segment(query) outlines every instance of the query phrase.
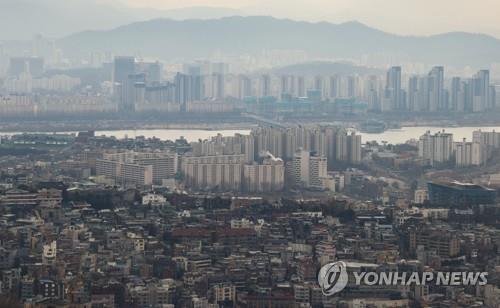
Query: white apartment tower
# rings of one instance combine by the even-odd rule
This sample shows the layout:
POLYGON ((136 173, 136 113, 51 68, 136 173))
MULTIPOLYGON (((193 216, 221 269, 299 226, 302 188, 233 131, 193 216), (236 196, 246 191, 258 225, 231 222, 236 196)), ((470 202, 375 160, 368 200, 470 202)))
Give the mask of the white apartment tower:
POLYGON ((453 154, 453 135, 449 133, 439 132, 433 135, 432 136, 429 130, 428 132, 419 138, 419 157, 430 160, 429 161, 432 166, 438 164, 448 162, 451 158, 453 154))

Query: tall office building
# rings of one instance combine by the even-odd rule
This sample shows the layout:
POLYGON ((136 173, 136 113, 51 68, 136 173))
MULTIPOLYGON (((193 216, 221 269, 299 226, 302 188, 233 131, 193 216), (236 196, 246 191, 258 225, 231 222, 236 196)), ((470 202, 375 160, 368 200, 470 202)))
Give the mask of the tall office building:
POLYGON ((135 65, 135 72, 144 74, 148 85, 155 85, 160 83, 162 79, 162 64, 157 61, 155 62, 137 62, 135 65))
POLYGON ((186 96, 190 97, 190 100, 197 101, 201 100, 205 97, 204 88, 204 78, 202 72, 202 66, 199 64, 193 64, 184 66, 184 74, 188 76, 184 78, 190 79, 185 82, 190 85, 186 90, 191 92, 186 96))
POLYGON ((493 97, 495 92, 491 90, 490 79, 490 74, 488 70, 481 70, 473 77, 472 100, 472 112, 480 112, 491 109, 495 106, 495 98, 493 97))
POLYGON ((340 96, 340 86, 341 81, 340 77, 335 75, 336 76, 330 76, 329 79, 329 98, 332 99, 339 98, 340 96))
POLYGON ((464 112, 466 107, 466 106, 465 83, 463 82, 462 81, 460 77, 454 77, 451 82, 450 99, 450 104, 449 109, 455 111, 460 112, 464 112))
POLYGON ((239 75, 238 78, 238 98, 241 99, 252 96, 252 84, 251 80, 248 76, 244 75, 239 75))
POLYGON ((211 64, 211 72, 214 74, 220 74, 224 75, 228 73, 229 71, 229 67, 227 63, 221 62, 216 62, 211 64))
POLYGON ((141 112, 142 111, 150 111, 173 112, 180 112, 180 104, 175 103, 175 84, 168 82, 164 82, 162 83, 148 86, 143 83, 136 83, 135 87, 136 89, 135 111, 141 112))
POLYGON ((422 111, 419 104, 419 79, 417 76, 413 76, 411 77, 410 77, 408 82, 407 101, 407 106, 409 111, 414 112, 422 111))
POLYGON ((356 77, 354 76, 347 76, 346 81, 346 97, 351 98, 353 98, 357 96, 358 86, 358 81, 356 77))
POLYGON ((289 91, 292 96, 297 97, 297 81, 295 76, 294 75, 290 75, 289 78, 289 91))
POLYGON ((191 76, 185 74, 179 73, 178 72, 174 78, 175 92, 175 102, 182 105, 184 107, 187 103, 192 101, 192 91, 191 76))
POLYGON ((138 73, 134 74, 129 74, 126 79, 124 83, 122 83, 121 92, 123 96, 121 98, 121 104, 122 110, 134 111, 136 104, 142 102, 137 100, 143 95, 142 92, 145 88, 146 82, 146 75, 143 73, 138 73))
POLYGON ((290 86, 289 79, 290 79, 288 75, 284 75, 280 77, 280 95, 283 100, 283 96, 285 96, 291 94, 290 90, 290 86))
POLYGON ((297 79, 297 96, 300 97, 305 97, 306 95, 305 77, 303 76, 298 76, 297 79))
POLYGON ((215 99, 219 100, 223 100, 225 97, 225 75, 221 73, 215 73, 213 74, 212 75, 212 97, 215 99))
POLYGON ((445 99, 444 84, 444 68, 441 66, 436 66, 429 72, 428 77, 429 82, 428 87, 429 107, 429 111, 431 112, 447 110, 445 99))
POLYGON ((130 57, 120 56, 114 58, 113 71, 113 93, 115 97, 119 103, 120 109, 125 110, 131 107, 130 101, 134 100, 129 95, 131 90, 130 88, 129 75, 135 74, 135 57, 130 57))
POLYGON ((61 60, 59 57, 60 55, 57 50, 54 40, 46 38, 39 34, 38 34, 33 37, 32 42, 32 56, 45 59, 44 62, 50 66, 57 64, 61 60))
POLYGON ((391 67, 387 73, 385 90, 384 97, 382 105, 382 111, 391 111, 404 109, 403 98, 403 94, 401 86, 401 67, 395 66, 396 67, 391 67))
POLYGON ((429 90, 430 84, 429 79, 426 75, 425 77, 418 78, 417 103, 416 101, 418 108, 417 106, 418 111, 423 112, 428 112, 430 111, 429 98, 429 90))
POLYGON ((271 88, 271 78, 269 75, 265 74, 266 75, 262 75, 260 79, 260 97, 267 97, 272 95, 271 88))
POLYGON ((314 79, 314 89, 312 89, 319 92, 320 96, 319 98, 322 100, 325 96, 325 93, 324 80, 323 76, 316 76, 314 79))
POLYGON ((368 104, 368 109, 372 111, 379 110, 380 110, 379 97, 379 80, 378 76, 372 75, 371 76, 367 76, 363 81, 362 97, 368 104))
POLYGON ((135 58, 133 57, 120 56, 114 58, 113 75, 113 81, 116 83, 120 83, 126 81, 129 75, 135 73, 135 58))

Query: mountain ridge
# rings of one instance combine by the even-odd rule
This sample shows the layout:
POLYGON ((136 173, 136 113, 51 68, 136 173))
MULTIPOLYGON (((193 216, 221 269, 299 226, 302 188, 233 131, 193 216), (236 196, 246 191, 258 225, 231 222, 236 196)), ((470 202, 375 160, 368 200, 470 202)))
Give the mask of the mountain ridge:
POLYGON ((132 23, 104 31, 86 31, 73 34, 58 41, 58 45, 71 55, 82 55, 91 51, 108 51, 117 54, 130 54, 138 50, 145 55, 162 59, 173 58, 204 58, 216 51, 221 51, 227 54, 252 54, 264 50, 303 50, 313 57, 323 57, 343 59, 355 59, 367 55, 373 55, 429 64, 486 66, 500 61, 500 40, 489 35, 460 32, 451 32, 428 36, 404 36, 388 33, 365 25, 359 22, 349 22, 337 24, 326 22, 310 22, 276 18, 268 16, 233 16, 214 19, 199 19, 177 20, 162 18, 132 23))

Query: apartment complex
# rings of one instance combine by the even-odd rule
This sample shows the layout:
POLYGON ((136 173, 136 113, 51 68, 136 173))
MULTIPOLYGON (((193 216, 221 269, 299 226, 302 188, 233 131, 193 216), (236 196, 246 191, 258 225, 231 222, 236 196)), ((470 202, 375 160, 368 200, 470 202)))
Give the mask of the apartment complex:
POLYGON ((103 154, 103 159, 96 159, 96 175, 114 180, 116 184, 125 185, 132 185, 147 186, 155 184, 160 185, 164 179, 174 178, 177 170, 177 154, 173 153, 164 153, 122 152, 120 153, 107 153, 103 154))
POLYGON ((424 135, 420 137, 418 145, 419 153, 419 157, 427 159, 432 166, 448 162, 451 160, 453 153, 453 135, 449 133, 443 131, 435 134, 431 134, 428 130, 424 135))
POLYGON ((285 166, 283 160, 279 158, 275 158, 271 153, 265 153, 259 162, 253 162, 253 163, 244 165, 244 170, 243 174, 245 191, 250 192, 268 192, 279 191, 284 188, 285 178, 285 166))
POLYGON ((243 165, 245 161, 245 155, 240 154, 238 155, 226 155, 193 157, 187 156, 182 158, 182 171, 185 178, 185 183, 188 187, 200 189, 232 190, 236 191, 240 191, 242 187, 242 181, 243 165))

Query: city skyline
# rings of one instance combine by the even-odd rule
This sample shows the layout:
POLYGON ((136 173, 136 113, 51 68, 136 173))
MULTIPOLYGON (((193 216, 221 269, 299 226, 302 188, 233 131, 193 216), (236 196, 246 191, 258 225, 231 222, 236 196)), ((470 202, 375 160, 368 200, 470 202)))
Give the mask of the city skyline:
POLYGON ((0 307, 47 308, 400 308, 449 307, 500 308, 500 24, 497 19, 500 3, 490 0, 472 2, 445 0, 185 0, 0 0, 0 71, 0 307))

